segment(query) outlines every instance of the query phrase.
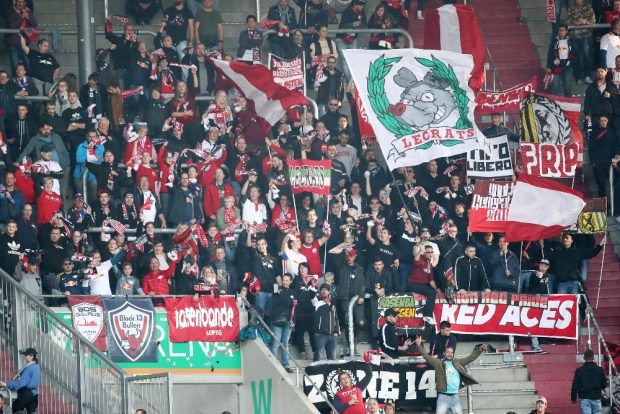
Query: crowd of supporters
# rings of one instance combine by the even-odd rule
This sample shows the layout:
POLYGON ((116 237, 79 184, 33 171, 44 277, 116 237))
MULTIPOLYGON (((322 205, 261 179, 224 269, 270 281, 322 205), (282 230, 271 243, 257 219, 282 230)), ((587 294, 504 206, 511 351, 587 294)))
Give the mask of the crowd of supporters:
MULTIPOLYGON (((322 348, 333 359, 336 335, 346 332, 348 303, 357 295, 352 321, 357 329, 367 330, 373 344, 378 344, 377 299, 397 292, 425 294, 429 304, 420 312, 426 323, 435 324, 432 313, 435 296, 460 291, 498 291, 544 293, 577 293, 587 274, 587 259, 599 253, 604 240, 597 245, 593 236, 566 234, 559 239, 508 244, 500 233, 472 234, 467 227, 473 187, 462 159, 440 159, 388 172, 375 140, 360 136, 356 111, 349 115, 342 108, 346 99, 354 106, 350 74, 340 51, 355 47, 392 48, 405 40, 383 30, 406 26, 407 2, 383 1, 373 10, 366 10, 365 0, 333 1, 328 8, 321 0, 296 0, 301 13, 286 0, 277 0, 263 22, 249 14, 237 45, 224 45, 225 26, 215 0, 176 0, 164 10, 158 34, 151 44, 138 39, 132 23, 149 24, 160 11, 158 1, 127 1, 127 18, 112 15, 106 22, 106 47, 97 50, 97 70, 81 85, 72 73, 65 73, 50 51, 49 41, 30 30, 4 36, 12 67, 0 72, 0 110, 3 119, 0 157, 4 163, 0 200, 0 266, 35 295, 192 295, 196 292, 243 295, 267 316, 280 340, 287 345, 294 317, 294 343, 304 353, 304 333, 310 331, 316 360, 322 348), (240 90, 217 72, 209 59, 241 60, 253 65, 262 62, 263 29, 275 30, 265 38, 274 54, 287 58, 305 56, 308 86, 320 106, 318 120, 306 107, 286 113, 266 137, 240 90), (330 197, 308 193, 292 195, 286 162, 290 159, 332 160, 330 197), (328 25, 336 21, 342 29, 375 28, 368 45, 360 45, 355 32, 330 36, 328 25), (39 95, 50 97, 47 102, 18 99, 39 95), (197 99, 203 95, 214 95, 213 101, 197 99), (124 25, 122 34, 114 33, 119 24, 124 25)), ((592 31, 587 29, 568 34, 562 24, 549 52, 554 91, 570 93, 571 76, 590 83, 592 31)), ((601 41, 601 57, 607 64, 586 95, 585 114, 597 124, 611 117, 620 81, 620 61, 606 45, 618 41, 617 19, 601 41)), ((37 28, 32 1, 16 0, 3 11, 8 28, 37 28)), ((620 0, 614 1, 612 11, 595 10, 578 0, 568 10, 572 25, 587 24, 620 12, 620 0)), ((615 136, 593 135, 590 151, 598 148, 601 162, 609 165, 616 152, 615 136)), ((502 125, 501 115, 494 114, 486 136, 515 135, 502 125)), ((49 304, 63 304, 63 298, 47 298, 49 304)))

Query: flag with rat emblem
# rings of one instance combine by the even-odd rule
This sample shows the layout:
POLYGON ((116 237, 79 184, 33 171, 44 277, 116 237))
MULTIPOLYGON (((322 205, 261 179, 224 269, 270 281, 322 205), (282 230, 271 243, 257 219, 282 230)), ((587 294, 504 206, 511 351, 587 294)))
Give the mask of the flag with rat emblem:
POLYGON ((385 158, 390 169, 421 164, 433 159, 462 154, 474 149, 483 149, 490 153, 486 140, 474 122, 475 96, 468 83, 473 65, 472 56, 453 52, 415 49, 381 50, 343 50, 347 63, 385 158))

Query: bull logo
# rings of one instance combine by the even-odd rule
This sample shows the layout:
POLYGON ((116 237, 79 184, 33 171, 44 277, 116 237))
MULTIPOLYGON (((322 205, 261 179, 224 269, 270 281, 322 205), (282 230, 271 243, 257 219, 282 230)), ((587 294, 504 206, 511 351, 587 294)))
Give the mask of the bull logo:
POLYGON ((139 360, 146 351, 153 335, 154 329, 154 312, 152 311, 143 309, 127 301, 123 305, 115 309, 108 311, 108 321, 113 339, 117 346, 125 357, 132 362, 139 360))

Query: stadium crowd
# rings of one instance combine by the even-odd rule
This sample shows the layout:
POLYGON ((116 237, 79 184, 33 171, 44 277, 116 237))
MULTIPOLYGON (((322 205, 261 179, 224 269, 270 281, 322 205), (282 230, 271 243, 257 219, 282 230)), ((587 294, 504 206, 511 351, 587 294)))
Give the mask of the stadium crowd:
MULTIPOLYGON (((150 23, 159 10, 158 1, 127 1, 128 18, 110 17, 106 24, 107 47, 97 50, 97 70, 81 85, 74 74, 66 73, 50 51, 49 41, 34 31, 4 36, 12 67, 0 72, 2 185, 0 189, 0 267, 35 295, 58 295, 45 300, 52 305, 66 303, 62 295, 193 295, 198 284, 202 293, 243 295, 268 318, 275 333, 287 348, 290 336, 305 359, 304 332, 309 332, 315 362, 324 348, 329 359, 335 358, 336 335, 348 333, 346 312, 351 298, 358 296, 353 313, 354 330, 367 330, 374 347, 380 343, 376 301, 395 292, 424 294, 429 299, 421 314, 426 324, 436 324, 432 311, 436 295, 468 291, 497 291, 543 293, 578 293, 585 285, 588 259, 599 253, 606 239, 597 244, 593 236, 565 234, 557 239, 508 244, 500 233, 470 233, 467 221, 474 187, 462 159, 440 159, 388 172, 375 140, 360 135, 356 110, 349 115, 342 109, 347 99, 354 109, 351 78, 340 51, 361 46, 354 32, 329 36, 328 24, 338 22, 341 29, 374 28, 368 48, 396 48, 402 39, 380 30, 406 26, 406 3, 384 0, 373 10, 366 10, 365 0, 335 1, 328 7, 320 0, 295 0, 303 12, 298 15, 288 0, 280 0, 269 10, 267 26, 249 14, 237 45, 224 45, 224 25, 215 0, 176 0, 166 10, 154 44, 138 40, 132 24, 150 23), (260 63, 264 28, 276 30, 266 38, 274 54, 289 58, 305 55, 308 88, 314 91, 321 112, 317 120, 307 108, 287 112, 266 137, 241 92, 217 72, 208 58, 260 63), (331 197, 291 193, 287 164, 289 159, 332 160, 331 197), (28 101, 29 96, 48 96, 48 102, 28 101), (113 24, 123 23, 123 34, 114 34, 113 24), (202 95, 215 95, 211 102, 196 98, 202 95), (176 229, 162 235, 159 229, 176 229)), ((605 193, 605 173, 618 150, 611 125, 619 131, 620 37, 620 1, 595 1, 594 8, 582 0, 575 0, 568 10, 570 25, 609 21, 613 29, 600 40, 601 65, 592 81, 592 30, 567 31, 562 24, 550 47, 548 69, 553 74, 552 91, 569 95, 575 79, 589 83, 584 115, 595 124, 589 143, 600 192, 605 193)), ((3 11, 8 28, 37 28, 33 1, 17 0, 3 11)), ((502 125, 501 114, 493 114, 486 136, 516 135, 502 125)), ((282 352, 282 365, 289 369, 287 352, 282 352)), ((449 325, 442 325, 441 334, 449 333, 449 325)))

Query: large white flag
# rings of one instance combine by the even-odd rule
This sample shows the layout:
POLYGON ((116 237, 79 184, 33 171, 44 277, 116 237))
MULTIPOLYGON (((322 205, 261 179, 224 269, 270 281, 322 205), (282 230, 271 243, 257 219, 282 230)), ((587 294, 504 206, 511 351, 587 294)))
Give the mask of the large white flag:
POLYGON ((453 52, 415 49, 403 49, 383 51, 349 49, 343 52, 362 101, 390 169, 419 164, 433 159, 465 153, 473 149, 488 148, 482 134, 474 123, 475 98, 468 83, 473 65, 472 56, 453 52))

